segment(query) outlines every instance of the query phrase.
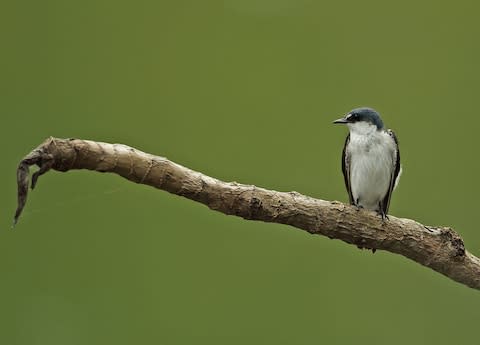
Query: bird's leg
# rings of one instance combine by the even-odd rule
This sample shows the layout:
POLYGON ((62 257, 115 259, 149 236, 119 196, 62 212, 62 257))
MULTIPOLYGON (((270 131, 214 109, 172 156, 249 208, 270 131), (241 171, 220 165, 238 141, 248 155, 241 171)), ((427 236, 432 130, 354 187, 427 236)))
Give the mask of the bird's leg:
POLYGON ((383 208, 382 206, 382 202, 379 202, 379 209, 378 213, 381 217, 384 222, 389 219, 387 214, 385 213, 383 208))
POLYGON ((357 212, 364 208, 362 205, 359 205, 359 198, 357 198, 354 203, 354 205, 357 209, 357 212))

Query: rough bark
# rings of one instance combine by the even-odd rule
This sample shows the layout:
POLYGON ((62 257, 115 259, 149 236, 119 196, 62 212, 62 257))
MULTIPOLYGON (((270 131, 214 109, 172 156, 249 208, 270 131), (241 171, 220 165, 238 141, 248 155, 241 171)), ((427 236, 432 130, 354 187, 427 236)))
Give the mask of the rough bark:
POLYGON ((76 139, 59 139, 51 137, 30 153, 20 162, 17 173, 18 187, 18 206, 14 220, 16 224, 26 202, 29 180, 29 167, 36 164, 40 169, 32 175, 32 190, 39 176, 51 169, 64 172, 74 169, 84 169, 115 173, 133 182, 145 184, 203 203, 211 209, 230 215, 234 215, 250 220, 287 224, 314 234, 319 234, 364 248, 390 251, 402 255, 472 288, 480 289, 480 259, 465 250, 463 240, 452 228, 426 226, 409 219, 403 219, 390 216, 385 222, 373 212, 365 211, 339 202, 316 199, 294 192, 279 192, 233 182, 224 182, 187 168, 161 157, 152 155, 121 144, 112 144, 76 139))

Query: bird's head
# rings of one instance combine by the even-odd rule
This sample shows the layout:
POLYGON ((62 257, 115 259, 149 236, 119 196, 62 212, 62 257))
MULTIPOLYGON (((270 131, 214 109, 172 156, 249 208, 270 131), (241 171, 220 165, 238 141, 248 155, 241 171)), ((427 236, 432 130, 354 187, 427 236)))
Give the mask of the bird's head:
POLYGON ((342 118, 338 119, 333 122, 335 124, 347 124, 351 132, 356 132, 360 134, 366 134, 373 131, 380 130, 384 128, 383 122, 378 112, 371 108, 365 107, 353 109, 349 112, 342 118))

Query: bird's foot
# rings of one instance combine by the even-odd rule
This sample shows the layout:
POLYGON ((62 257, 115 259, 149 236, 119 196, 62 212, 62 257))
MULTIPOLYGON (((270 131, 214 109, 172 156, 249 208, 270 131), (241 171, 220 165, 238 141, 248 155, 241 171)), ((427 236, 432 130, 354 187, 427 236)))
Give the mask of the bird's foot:
POLYGON ((377 214, 381 216, 383 222, 386 222, 384 221, 389 220, 388 215, 384 212, 382 207, 381 206, 380 204, 379 206, 379 211, 378 209, 377 214))

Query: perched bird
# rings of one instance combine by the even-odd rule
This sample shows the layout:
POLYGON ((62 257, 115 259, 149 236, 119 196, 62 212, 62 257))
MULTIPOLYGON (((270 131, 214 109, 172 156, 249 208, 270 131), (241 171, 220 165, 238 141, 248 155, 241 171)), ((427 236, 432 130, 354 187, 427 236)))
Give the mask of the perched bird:
POLYGON ((392 193, 398 183, 401 174, 400 155, 397 139, 393 131, 386 129, 378 112, 371 108, 364 107, 351 110, 342 118, 334 121, 335 124, 346 124, 350 130, 346 139, 342 156, 342 169, 350 203, 360 208, 376 211, 385 219, 387 215, 392 193))

